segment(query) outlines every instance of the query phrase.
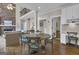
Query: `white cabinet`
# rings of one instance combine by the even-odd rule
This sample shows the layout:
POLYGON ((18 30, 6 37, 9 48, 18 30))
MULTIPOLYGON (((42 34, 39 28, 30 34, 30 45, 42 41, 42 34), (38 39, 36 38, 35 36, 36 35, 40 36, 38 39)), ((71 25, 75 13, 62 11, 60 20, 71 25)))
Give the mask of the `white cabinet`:
POLYGON ((66 24, 66 19, 67 19, 66 15, 67 11, 65 7, 64 9, 62 9, 61 21, 61 24, 66 24))
POLYGON ((67 11, 66 15, 67 19, 75 19, 79 18, 79 4, 74 6, 68 7, 66 9, 66 13, 67 11))
POLYGON ((66 34, 61 34, 61 38, 60 42, 64 44, 66 44, 67 43, 66 38, 66 34))
POLYGON ((73 5, 73 18, 76 18, 74 19, 79 18, 79 5, 75 5, 74 7, 73 5))
POLYGON ((75 19, 79 18, 79 4, 77 5, 76 5, 62 9, 62 14, 61 19, 62 19, 61 23, 64 24, 66 24, 68 19, 68 22, 70 20, 71 22, 71 19, 75 19), (64 21, 63 22, 63 20, 64 20, 64 21))
POLYGON ((72 14, 73 16, 72 9, 72 5, 70 8, 69 6, 66 10, 66 18, 68 19, 72 19, 72 14))

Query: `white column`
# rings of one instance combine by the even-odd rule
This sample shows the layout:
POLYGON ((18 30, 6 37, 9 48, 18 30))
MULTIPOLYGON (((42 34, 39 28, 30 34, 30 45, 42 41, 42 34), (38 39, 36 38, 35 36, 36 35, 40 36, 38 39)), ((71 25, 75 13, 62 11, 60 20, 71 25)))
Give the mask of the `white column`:
POLYGON ((19 4, 16 4, 16 31, 20 30, 21 28, 21 22, 19 18, 20 16, 20 9, 19 4))
POLYGON ((49 26, 50 24, 49 29, 50 27, 49 31, 50 30, 49 34, 52 35, 52 33, 53 33, 55 28, 52 29, 52 27, 55 25, 53 24, 52 23, 53 16, 52 16, 50 17, 49 18, 49 26))
POLYGON ((36 32, 36 12, 34 10, 34 22, 33 20, 34 24, 34 29, 36 32))
POLYGON ((36 32, 38 29, 38 10, 36 10, 36 32))

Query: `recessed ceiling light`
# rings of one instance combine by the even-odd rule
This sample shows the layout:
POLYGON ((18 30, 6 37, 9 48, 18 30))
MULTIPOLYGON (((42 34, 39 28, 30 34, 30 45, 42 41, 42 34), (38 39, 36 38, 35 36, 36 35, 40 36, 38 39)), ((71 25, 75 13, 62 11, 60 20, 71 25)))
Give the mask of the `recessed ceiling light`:
POLYGON ((40 7, 37 8, 40 9, 40 7))

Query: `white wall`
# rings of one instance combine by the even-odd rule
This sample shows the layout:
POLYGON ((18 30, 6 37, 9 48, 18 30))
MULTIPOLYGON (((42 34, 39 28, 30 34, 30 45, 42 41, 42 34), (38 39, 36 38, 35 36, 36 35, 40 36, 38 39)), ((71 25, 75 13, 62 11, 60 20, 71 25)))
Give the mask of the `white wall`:
POLYGON ((28 30, 31 29, 33 25, 34 22, 34 29, 36 32, 36 15, 35 11, 33 11, 29 12, 26 16, 26 14, 22 16, 20 16, 20 12, 21 8, 20 4, 16 4, 16 31, 21 30, 21 20, 25 20, 25 22, 28 24, 28 20, 27 22, 26 19, 27 21, 29 17, 30 19, 30 28, 28 29, 28 25, 27 25, 26 29, 27 27, 27 31, 28 30))
MULTIPOLYGON (((41 16, 41 18, 45 18, 46 20, 46 32, 51 35, 52 35, 52 19, 56 17, 59 17, 61 14, 61 10, 55 10, 57 11, 52 11, 45 14, 41 16)), ((56 25, 54 23, 56 23, 55 19, 54 21, 53 26, 54 26, 53 31, 54 33, 56 30, 56 29, 54 25, 56 25)))
MULTIPOLYGON (((46 26, 45 24, 46 28, 46 33, 50 34, 51 36, 52 34, 52 19, 55 17, 57 17, 61 15, 61 10, 57 10, 53 11, 50 11, 49 13, 49 11, 45 14, 41 15, 38 19, 38 20, 45 19, 46 19, 46 26)), ((20 30, 21 26, 20 19, 19 20, 20 14, 19 12, 20 10, 19 4, 16 4, 16 30, 20 30)), ((33 20, 32 23, 33 21, 35 26, 34 27, 35 31, 36 29, 36 16, 35 15, 36 15, 34 11, 34 17, 32 20, 33 20)), ((38 31, 39 29, 39 20, 38 22, 38 31)), ((55 27, 54 30, 56 30, 55 27)), ((54 24, 53 23, 53 25, 54 25, 54 24)))

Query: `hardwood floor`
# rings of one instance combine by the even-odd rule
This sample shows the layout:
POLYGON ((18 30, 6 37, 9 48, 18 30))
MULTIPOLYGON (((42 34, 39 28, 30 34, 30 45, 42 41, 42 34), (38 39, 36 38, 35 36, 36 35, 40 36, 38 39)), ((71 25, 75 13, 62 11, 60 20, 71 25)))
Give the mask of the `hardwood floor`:
MULTIPOLYGON (((46 49, 42 49, 41 51, 37 52, 36 52, 33 54, 30 55, 79 55, 79 48, 76 47, 72 45, 68 45, 70 46, 66 45, 60 44, 59 40, 54 39, 53 42, 53 44, 49 42, 48 44, 47 42, 46 49)), ((1 55, 29 55, 28 52, 28 46, 26 44, 25 46, 11 47, 4 48, 6 49, 6 52, 0 52, 1 55)), ((1 50, 1 49, 0 48, 0 50, 1 50)))
POLYGON ((79 48, 77 48, 77 47, 72 45, 68 45, 60 44, 59 41, 54 40, 54 44, 53 47, 54 45, 53 50, 53 54, 56 55, 79 55, 79 50, 78 52, 79 48))

